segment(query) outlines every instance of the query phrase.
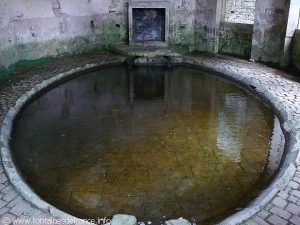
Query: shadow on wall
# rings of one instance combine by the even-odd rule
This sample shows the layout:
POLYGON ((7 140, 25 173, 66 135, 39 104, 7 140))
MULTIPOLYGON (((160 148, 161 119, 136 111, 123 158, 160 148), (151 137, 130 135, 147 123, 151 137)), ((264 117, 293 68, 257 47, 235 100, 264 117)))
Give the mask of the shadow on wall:
POLYGON ((300 30, 298 30, 300 29, 296 30, 293 38, 292 46, 292 50, 291 55, 292 53, 291 60, 292 64, 299 72, 300 70, 300 30))
POLYGON ((224 22, 220 24, 219 39, 219 53, 223 54, 227 54, 235 56, 237 56, 249 59, 251 56, 252 37, 253 29, 253 25, 251 24, 229 23, 224 22))

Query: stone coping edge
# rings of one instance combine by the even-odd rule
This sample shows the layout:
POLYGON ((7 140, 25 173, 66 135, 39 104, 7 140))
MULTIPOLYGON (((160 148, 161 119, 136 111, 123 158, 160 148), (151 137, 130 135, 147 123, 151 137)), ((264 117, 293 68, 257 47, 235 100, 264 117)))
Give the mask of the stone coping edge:
POLYGON ((182 64, 199 67, 204 71, 216 73, 220 76, 232 81, 243 89, 259 97, 261 101, 265 103, 271 107, 279 118, 282 131, 283 131, 286 141, 284 149, 285 157, 282 158, 281 166, 273 179, 266 189, 265 189, 244 209, 224 219, 217 224, 220 225, 229 225, 240 224, 249 219, 265 207, 279 192, 285 188, 293 177, 296 171, 296 167, 300 165, 300 130, 296 123, 300 124, 300 120, 296 121, 291 120, 293 112, 286 109, 283 104, 278 98, 278 97, 269 92, 267 88, 256 80, 249 77, 241 76, 241 71, 235 71, 234 68, 227 67, 223 65, 217 65, 213 62, 202 60, 198 60, 188 57, 183 57, 182 64), (251 88, 255 86, 255 89, 251 88))
MULTIPOLYGON (((281 126, 286 137, 287 141, 285 147, 286 157, 284 162, 278 173, 267 189, 266 189, 246 208, 230 216, 219 223, 219 225, 229 225, 238 224, 249 219, 267 205, 276 194, 285 187, 292 178, 296 170, 296 166, 300 164, 300 156, 299 152, 300 140, 300 129, 292 130, 293 125, 289 121, 289 113, 282 106, 279 100, 265 89, 262 84, 258 83, 253 79, 241 76, 239 72, 235 72, 231 69, 225 69, 219 65, 203 61, 199 61, 195 60, 191 57, 184 57, 177 65, 184 65, 195 66, 206 71, 213 72, 230 80, 241 86, 245 89, 259 96, 275 110, 280 117, 281 126), (250 84, 257 88, 255 91, 250 88, 250 84)), ((127 60, 125 57, 92 64, 88 64, 82 67, 75 68, 67 72, 61 73, 36 85, 29 91, 22 95, 16 102, 14 107, 10 108, 4 120, 1 128, 0 143, 3 166, 9 180, 23 198, 33 206, 49 214, 55 218, 61 218, 73 220, 77 218, 60 210, 41 199, 23 179, 13 160, 10 149, 10 142, 14 119, 25 104, 44 89, 66 78, 72 77, 72 75, 102 66, 115 65, 123 63, 127 60)), ((297 121, 292 122, 297 124, 297 121)), ((93 224, 86 222, 86 224, 93 224)))

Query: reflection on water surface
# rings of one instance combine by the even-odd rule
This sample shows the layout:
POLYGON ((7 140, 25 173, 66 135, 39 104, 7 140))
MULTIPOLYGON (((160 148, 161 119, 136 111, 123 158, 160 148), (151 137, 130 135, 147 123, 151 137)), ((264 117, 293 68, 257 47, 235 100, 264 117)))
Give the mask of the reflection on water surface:
POLYGON ((13 142, 13 151, 16 161, 27 181, 39 195, 52 204, 74 215, 86 218, 109 217, 118 213, 134 214, 141 220, 151 220, 155 223, 164 216, 174 219, 182 216, 188 219, 194 218, 199 222, 207 223, 211 218, 220 218, 244 202, 243 198, 248 191, 257 192, 256 182, 262 183, 273 174, 276 169, 281 156, 284 141, 278 121, 273 112, 257 100, 232 84, 216 76, 210 75, 195 69, 180 67, 170 70, 162 68, 138 68, 130 70, 122 67, 101 70, 74 79, 58 86, 32 102, 24 111, 16 125, 13 142), (272 150, 268 164, 268 152, 272 142, 272 150))

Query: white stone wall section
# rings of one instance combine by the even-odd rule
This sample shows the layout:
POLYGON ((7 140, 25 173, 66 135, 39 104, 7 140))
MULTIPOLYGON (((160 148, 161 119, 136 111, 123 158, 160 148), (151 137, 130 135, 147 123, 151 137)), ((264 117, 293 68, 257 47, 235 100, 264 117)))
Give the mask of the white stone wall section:
POLYGON ((255 6, 256 0, 225 0, 224 7, 225 12, 224 13, 224 17, 225 22, 233 23, 252 24, 254 23, 255 11, 255 6))

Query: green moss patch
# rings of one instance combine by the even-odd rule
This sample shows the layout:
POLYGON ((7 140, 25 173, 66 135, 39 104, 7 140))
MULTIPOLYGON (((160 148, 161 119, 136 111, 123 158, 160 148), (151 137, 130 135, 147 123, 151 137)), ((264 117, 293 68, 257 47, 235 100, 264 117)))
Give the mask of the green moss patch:
POLYGON ((12 75, 21 73, 29 70, 36 66, 46 63, 47 63, 54 60, 54 57, 45 57, 40 59, 34 60, 24 60, 20 61, 13 65, 7 68, 1 67, 0 70, 0 82, 4 80, 6 78, 12 75))

